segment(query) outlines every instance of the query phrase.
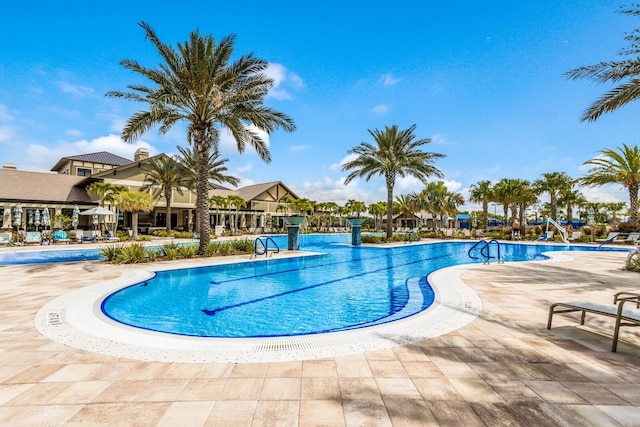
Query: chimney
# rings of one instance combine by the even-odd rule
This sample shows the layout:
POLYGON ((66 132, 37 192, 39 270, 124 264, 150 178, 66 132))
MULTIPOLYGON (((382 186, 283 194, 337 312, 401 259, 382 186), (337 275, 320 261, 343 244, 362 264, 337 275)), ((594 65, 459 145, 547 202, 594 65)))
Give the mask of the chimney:
POLYGON ((145 148, 138 148, 134 154, 134 162, 136 162, 144 160, 149 158, 149 151, 145 148))
POLYGON ((17 168, 15 164, 11 163, 4 163, 2 167, 2 169, 15 170, 17 170, 17 168))

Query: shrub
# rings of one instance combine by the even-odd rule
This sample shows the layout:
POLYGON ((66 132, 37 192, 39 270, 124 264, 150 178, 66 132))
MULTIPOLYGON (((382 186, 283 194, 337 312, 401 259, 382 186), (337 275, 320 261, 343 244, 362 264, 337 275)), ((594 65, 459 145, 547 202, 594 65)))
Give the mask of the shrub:
POLYGON ((137 237, 137 241, 149 241, 151 240, 151 236, 147 235, 138 235, 137 237))
POLYGON ((182 245, 178 247, 178 254, 179 254, 181 258, 186 259, 194 257, 197 253, 198 249, 198 245, 193 245, 189 244, 191 245, 182 245))
POLYGON ((173 260, 177 259, 179 251, 178 247, 166 247, 168 248, 163 248, 163 252, 165 256, 166 256, 168 260, 173 260))
POLYGON ((100 249, 100 255, 104 257, 107 262, 112 262, 116 261, 123 251, 125 246, 126 245, 119 245, 109 245, 106 247, 100 249))
POLYGON ((618 224, 618 231, 623 233, 627 233, 636 232, 640 231, 640 225, 629 221, 630 222, 622 222, 618 224))
POLYGON ((119 230, 115 232, 116 237, 120 238, 121 241, 125 241, 129 240, 129 235, 127 231, 123 230, 119 230))
POLYGON ((146 260, 146 251, 144 245, 137 243, 133 243, 123 247, 121 252, 118 255, 115 261, 121 264, 127 264, 138 263, 142 262, 146 260))

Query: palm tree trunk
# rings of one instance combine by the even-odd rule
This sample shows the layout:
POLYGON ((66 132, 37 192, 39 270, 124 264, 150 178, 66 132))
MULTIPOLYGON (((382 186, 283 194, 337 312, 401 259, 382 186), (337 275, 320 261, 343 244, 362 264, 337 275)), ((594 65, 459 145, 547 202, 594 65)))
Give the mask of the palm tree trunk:
POLYGON ((171 232, 171 212, 172 214, 171 205, 171 189, 166 189, 165 187, 165 192, 166 214, 166 230, 167 232, 171 232))
POLYGON ((132 238, 135 242, 136 241, 138 236, 138 213, 139 212, 136 211, 132 212, 132 238))
POLYGON ((391 177, 387 177, 386 181, 387 187, 387 215, 386 234, 387 238, 391 239, 393 235, 393 229, 392 225, 393 215, 393 193, 394 181, 391 177))
POLYGON ((636 226, 638 222, 638 193, 640 185, 636 184, 629 185, 630 207, 630 222, 636 226))
POLYGON ((209 171, 208 156, 208 145, 203 141, 197 141, 194 148, 194 152, 197 148, 198 153, 197 160, 197 180, 196 184, 197 202, 197 222, 200 235, 198 253, 203 254, 210 241, 209 208, 208 196, 209 188, 208 175, 209 171))

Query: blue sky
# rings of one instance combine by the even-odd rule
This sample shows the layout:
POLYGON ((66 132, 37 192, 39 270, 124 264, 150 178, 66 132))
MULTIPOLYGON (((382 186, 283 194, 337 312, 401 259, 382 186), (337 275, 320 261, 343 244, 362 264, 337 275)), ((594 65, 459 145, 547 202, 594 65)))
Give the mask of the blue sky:
MULTIPOLYGON (((519 178, 533 180, 547 172, 562 171, 576 178, 586 173, 583 163, 602 149, 638 142, 640 104, 632 104, 589 124, 578 121, 585 108, 609 88, 584 81, 568 81, 560 74, 573 68, 615 58, 618 50, 625 45, 624 34, 639 24, 636 19, 616 13, 618 3, 604 0, 515 2, 511 1, 472 2, 398 1, 345 2, 255 1, 233 2, 185 0, 181 2, 117 1, 107 2, 3 2, 0 12, 0 163, 15 163, 20 170, 48 171, 60 157, 106 150, 130 158, 139 146, 147 147, 152 154, 177 152, 176 145, 186 145, 184 126, 178 126, 165 136, 152 129, 132 146, 118 140, 123 123, 139 106, 130 102, 103 96, 108 90, 122 90, 139 79, 118 64, 125 57, 154 68, 160 59, 138 23, 148 21, 163 42, 175 45, 196 28, 217 38, 236 33, 235 53, 251 53, 272 63, 268 72, 277 82, 266 103, 293 117, 298 129, 294 133, 276 132, 268 138, 273 161, 267 165, 249 150, 240 156, 228 137, 221 142, 230 172, 241 178, 244 185, 281 179, 300 196, 319 201, 358 199, 367 203, 385 200, 384 179, 377 178, 344 186, 340 167, 349 149, 364 141, 373 142, 367 130, 395 124, 404 129, 416 123, 416 137, 433 139, 426 149, 448 156, 436 163, 450 189, 466 195, 469 186, 483 179, 519 178)), ((616 187, 582 190, 591 201, 629 201, 626 192, 616 187)), ((422 189, 418 181, 408 177, 397 182, 395 196, 422 189)))

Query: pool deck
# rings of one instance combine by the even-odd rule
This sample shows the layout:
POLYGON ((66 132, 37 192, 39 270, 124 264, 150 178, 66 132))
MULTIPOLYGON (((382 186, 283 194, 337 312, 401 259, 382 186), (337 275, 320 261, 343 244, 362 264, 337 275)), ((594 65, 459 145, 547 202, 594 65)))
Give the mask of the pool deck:
POLYGON ((479 317, 454 332, 396 348, 321 359, 266 363, 182 363, 148 362, 102 355, 69 347, 41 335, 34 326, 35 314, 48 302, 71 291, 116 278, 139 266, 116 266, 93 262, 0 267, 0 425, 131 426, 181 425, 240 426, 359 426, 450 425, 454 426, 539 425, 640 425, 640 331, 623 327, 617 353, 610 353, 613 322, 609 318, 588 317, 586 326, 578 326, 575 315, 555 315, 553 329, 545 329, 549 305, 553 302, 583 300, 611 303, 614 292, 640 288, 640 275, 622 270, 625 252, 566 252, 573 261, 557 260, 544 262, 477 265, 462 271, 461 279, 479 295, 484 305, 479 317))

